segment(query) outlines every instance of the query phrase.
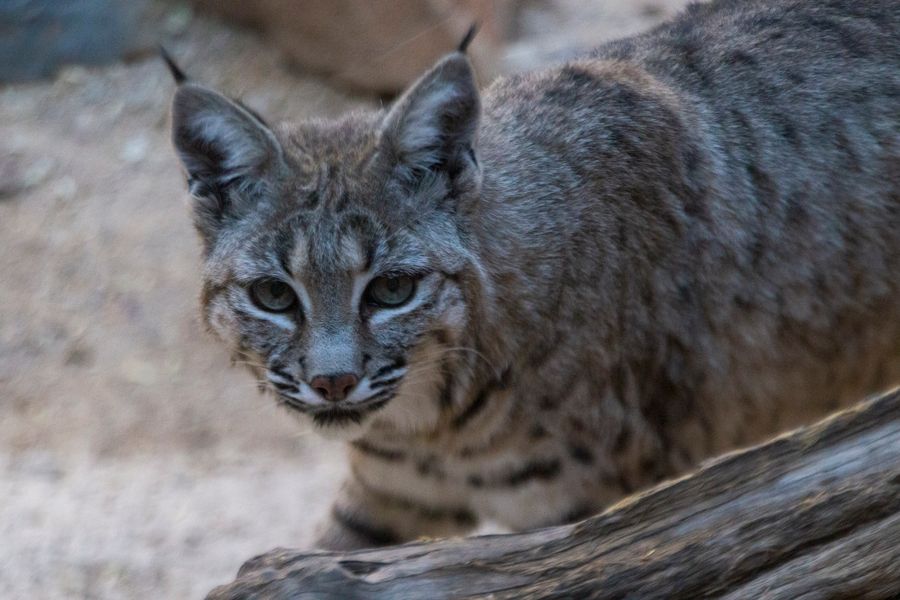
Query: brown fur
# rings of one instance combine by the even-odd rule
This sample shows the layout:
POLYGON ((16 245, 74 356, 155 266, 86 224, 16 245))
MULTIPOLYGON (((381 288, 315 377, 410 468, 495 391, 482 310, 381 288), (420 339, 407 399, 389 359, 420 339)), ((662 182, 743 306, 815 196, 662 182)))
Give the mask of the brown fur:
POLYGON ((206 311, 213 329, 270 374, 278 371, 281 398, 326 431, 350 439, 352 473, 321 541, 326 547, 352 547, 464 532, 486 517, 518 529, 580 519, 623 495, 689 468, 705 457, 760 439, 899 382, 900 369, 900 4, 890 1, 723 0, 699 6, 653 32, 603 46, 590 56, 548 70, 501 79, 479 96, 465 56, 451 53, 387 111, 349 116, 338 123, 308 123, 272 129, 204 88, 184 84, 175 99, 175 142, 198 190, 198 226, 207 245, 206 311), (302 385, 321 369, 355 372, 372 381, 391 369, 404 373, 376 409, 364 410, 351 403, 324 410, 302 385), (246 290, 259 275, 284 277, 279 260, 309 299, 296 314, 274 317, 247 314, 246 290), (408 312, 355 307, 368 279, 413 262, 419 288, 408 312))

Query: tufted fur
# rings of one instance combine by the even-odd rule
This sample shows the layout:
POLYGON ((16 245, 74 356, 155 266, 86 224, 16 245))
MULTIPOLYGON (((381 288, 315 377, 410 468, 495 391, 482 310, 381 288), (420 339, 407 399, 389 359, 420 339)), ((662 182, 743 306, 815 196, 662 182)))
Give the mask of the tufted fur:
POLYGON ((387 110, 353 114, 334 122, 310 122, 271 128, 253 113, 194 83, 181 84, 174 100, 174 141, 190 177, 205 254, 203 306, 207 322, 263 378, 296 416, 349 441, 352 472, 320 541, 325 547, 354 547, 464 532, 486 517, 518 529, 576 520, 635 490, 689 468, 702 458, 761 438, 895 383, 900 379, 900 8, 894 0, 722 0, 698 6, 647 34, 604 45, 589 56, 551 69, 502 79, 479 95, 467 58, 452 52, 387 110), (373 276, 401 272, 419 278, 414 300, 395 310, 376 309, 360 301, 373 276), (268 314, 248 301, 247 286, 263 276, 290 281, 301 303, 289 314, 268 314), (321 371, 359 373, 362 380, 346 403, 328 407, 307 383, 321 371))

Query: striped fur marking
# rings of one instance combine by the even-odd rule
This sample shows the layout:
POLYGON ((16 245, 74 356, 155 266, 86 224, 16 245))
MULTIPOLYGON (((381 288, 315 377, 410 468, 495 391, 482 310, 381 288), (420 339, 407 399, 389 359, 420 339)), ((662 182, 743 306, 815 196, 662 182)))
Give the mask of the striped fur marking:
POLYGON ((406 455, 403 451, 388 449, 376 446, 364 440, 357 440, 352 442, 352 446, 358 451, 368 456, 389 462, 400 462, 404 460, 406 455))
POLYGON ((562 472, 562 463, 557 457, 552 459, 536 460, 526 463, 523 467, 499 474, 486 476, 477 474, 470 475, 466 480, 469 485, 476 488, 489 487, 495 488, 508 487, 516 487, 532 481, 548 481, 557 477, 562 472))
POLYGON ((470 404, 452 420, 452 426, 456 429, 460 429, 473 419, 478 413, 485 408, 491 394, 504 389, 508 387, 511 373, 511 368, 507 367, 499 377, 493 380, 483 387, 470 404))
POLYGON ((392 545, 402 542, 401 538, 395 533, 389 529, 373 525, 358 517, 346 512, 338 507, 333 507, 331 513, 334 520, 344 528, 358 536, 367 540, 375 546, 381 546, 392 545))

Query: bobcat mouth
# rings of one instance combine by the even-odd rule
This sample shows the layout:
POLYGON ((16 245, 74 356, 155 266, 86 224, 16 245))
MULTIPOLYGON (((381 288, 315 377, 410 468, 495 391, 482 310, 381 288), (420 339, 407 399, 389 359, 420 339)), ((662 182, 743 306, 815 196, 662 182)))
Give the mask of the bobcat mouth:
POLYGON ((279 394, 285 406, 311 417, 317 426, 339 426, 353 424, 360 424, 366 416, 384 407, 394 397, 393 393, 388 394, 382 393, 374 395, 369 399, 359 403, 348 405, 336 405, 323 407, 310 405, 302 402, 285 394, 279 394))
POLYGON ((382 408, 392 399, 393 395, 387 397, 377 398, 377 397, 360 404, 348 406, 336 406, 323 409, 319 409, 311 412, 312 419, 317 426, 338 426, 352 424, 360 424, 366 416, 382 408))

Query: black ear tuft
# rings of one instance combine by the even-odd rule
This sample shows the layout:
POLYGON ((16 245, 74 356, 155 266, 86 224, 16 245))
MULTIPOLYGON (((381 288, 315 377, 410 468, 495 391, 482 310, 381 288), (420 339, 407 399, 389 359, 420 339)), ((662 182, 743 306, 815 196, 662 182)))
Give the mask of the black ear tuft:
POLYGON ((467 49, 477 33, 478 29, 478 23, 474 21, 464 36, 459 45, 457 51, 464 54, 467 52, 467 49))
POLYGON ((166 64, 173 78, 178 85, 182 84, 188 79, 183 70, 179 67, 175 61, 162 45, 157 46, 161 57, 166 64))

